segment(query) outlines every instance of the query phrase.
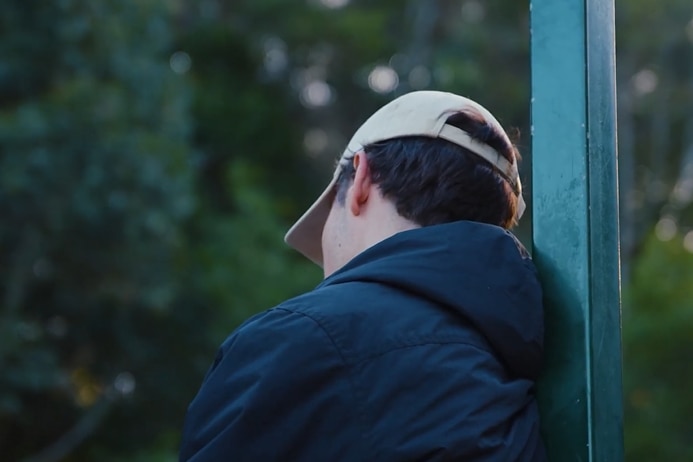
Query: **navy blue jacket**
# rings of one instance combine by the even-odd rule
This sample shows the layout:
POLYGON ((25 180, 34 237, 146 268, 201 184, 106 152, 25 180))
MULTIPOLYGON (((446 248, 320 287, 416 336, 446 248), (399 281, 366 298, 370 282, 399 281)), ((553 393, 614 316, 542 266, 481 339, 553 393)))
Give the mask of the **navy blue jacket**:
POLYGON ((187 414, 180 454, 181 461, 295 461, 318 462, 345 461, 545 461, 533 385, 541 365, 543 332, 542 295, 533 264, 513 235, 497 227, 469 222, 459 222, 402 232, 364 251, 311 292, 288 301, 245 322, 223 344, 187 414))

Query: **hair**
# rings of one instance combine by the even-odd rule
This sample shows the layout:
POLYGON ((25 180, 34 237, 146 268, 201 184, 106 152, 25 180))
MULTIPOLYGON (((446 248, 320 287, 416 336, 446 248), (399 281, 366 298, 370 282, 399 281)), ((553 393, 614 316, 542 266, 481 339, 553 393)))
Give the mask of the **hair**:
MULTIPOLYGON (((466 149, 443 139, 415 136, 397 138, 371 144, 364 147, 373 183, 377 185, 384 197, 394 202, 399 215, 421 226, 427 226, 463 220, 487 223, 509 229, 515 225, 518 200, 511 184, 486 160, 466 149)), ((511 162, 519 160, 520 156, 516 147, 480 114, 469 112, 459 112, 448 118, 447 123, 465 131, 474 139, 489 146, 511 162)), ((337 200, 344 205, 346 192, 355 174, 353 163, 349 162, 343 166, 337 181, 337 200)))

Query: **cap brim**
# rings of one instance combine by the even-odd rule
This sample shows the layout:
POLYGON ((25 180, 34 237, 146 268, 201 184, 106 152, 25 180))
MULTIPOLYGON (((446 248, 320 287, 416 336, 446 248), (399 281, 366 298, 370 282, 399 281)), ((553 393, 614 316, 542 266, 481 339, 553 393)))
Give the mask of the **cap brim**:
POLYGON ((285 242, 290 246, 321 267, 323 266, 322 242, 322 235, 323 229, 331 208, 337 179, 337 175, 335 175, 324 191, 311 206, 288 231, 285 236, 285 242))

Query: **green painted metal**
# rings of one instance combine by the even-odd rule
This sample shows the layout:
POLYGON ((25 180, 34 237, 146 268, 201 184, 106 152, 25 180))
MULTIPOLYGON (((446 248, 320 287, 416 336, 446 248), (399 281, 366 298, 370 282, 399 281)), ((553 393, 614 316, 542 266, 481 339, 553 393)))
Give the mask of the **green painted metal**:
POLYGON ((616 138, 614 38, 614 0, 531 0, 533 181, 532 190, 533 216, 533 255, 544 285, 546 308, 546 370, 539 384, 539 398, 542 415, 542 430, 551 461, 623 461, 620 323, 620 302, 616 138))
POLYGON ((590 209, 590 274, 591 288, 590 323, 591 389, 592 456, 594 461, 620 461, 624 459, 623 438, 623 417, 620 281, 618 202, 615 54, 614 0, 587 0, 587 22, 588 142, 590 209))

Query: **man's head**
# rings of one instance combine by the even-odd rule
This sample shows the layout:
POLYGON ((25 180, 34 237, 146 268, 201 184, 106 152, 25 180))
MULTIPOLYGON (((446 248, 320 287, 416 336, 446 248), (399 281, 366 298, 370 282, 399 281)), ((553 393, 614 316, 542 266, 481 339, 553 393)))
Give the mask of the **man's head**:
POLYGON ((497 121, 487 110, 470 100, 450 93, 425 91, 406 94, 380 109, 359 128, 339 162, 334 178, 324 193, 287 234, 286 242, 323 267, 327 277, 365 249, 396 233, 407 229, 462 220, 477 221, 510 228, 517 222, 524 209, 517 167, 518 153, 497 121))

